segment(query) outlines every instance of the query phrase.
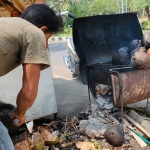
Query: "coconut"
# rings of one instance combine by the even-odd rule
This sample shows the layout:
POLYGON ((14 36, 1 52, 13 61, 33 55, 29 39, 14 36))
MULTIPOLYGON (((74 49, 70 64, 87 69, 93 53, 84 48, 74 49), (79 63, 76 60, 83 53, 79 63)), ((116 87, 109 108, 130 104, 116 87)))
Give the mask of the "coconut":
POLYGON ((131 64, 133 68, 141 69, 140 68, 142 69, 147 68, 149 68, 150 66, 150 56, 146 53, 146 49, 143 47, 142 47, 138 50, 140 51, 137 51, 132 55, 131 60, 131 64))
POLYGON ((119 49, 120 50, 115 51, 112 57, 112 64, 115 65, 129 65, 130 64, 130 60, 129 49, 127 47, 123 47, 119 49))
POLYGON ((108 126, 108 127, 105 133, 105 137, 108 143, 116 147, 121 146, 124 142, 124 132, 123 128, 121 124, 115 124, 108 126))

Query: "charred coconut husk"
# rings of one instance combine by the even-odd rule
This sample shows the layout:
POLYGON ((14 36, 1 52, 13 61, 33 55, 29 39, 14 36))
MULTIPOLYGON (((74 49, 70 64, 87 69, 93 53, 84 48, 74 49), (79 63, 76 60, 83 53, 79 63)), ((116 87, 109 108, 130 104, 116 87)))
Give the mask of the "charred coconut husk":
POLYGON ((115 65, 129 65, 130 64, 130 60, 129 49, 127 47, 123 47, 119 49, 120 50, 115 51, 112 57, 112 64, 115 65))
POLYGON ((118 147, 122 145, 124 142, 124 131, 121 125, 119 124, 115 124, 108 126, 108 127, 105 133, 105 137, 108 143, 109 143, 114 146, 118 147))
POLYGON ((141 40, 136 39, 132 41, 129 46, 129 53, 131 54, 133 50, 134 50, 141 47, 141 40))

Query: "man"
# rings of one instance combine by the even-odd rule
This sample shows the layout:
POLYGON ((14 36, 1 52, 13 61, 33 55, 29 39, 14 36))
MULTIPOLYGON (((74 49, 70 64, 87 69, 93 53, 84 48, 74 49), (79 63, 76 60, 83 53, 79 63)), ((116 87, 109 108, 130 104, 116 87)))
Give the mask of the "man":
MULTIPOLYGON (((26 9, 19 18, 0 18, 0 76, 4 75, 20 65, 21 63, 23 68, 22 87, 17 97, 16 104, 16 108, 11 115, 11 119, 18 119, 19 123, 15 126, 19 126, 24 123, 26 119, 25 115, 27 110, 32 106, 37 95, 39 79, 41 70, 46 68, 50 65, 49 62, 49 58, 48 51, 46 47, 48 47, 48 40, 52 35, 52 34, 62 30, 63 25, 61 17, 56 15, 54 11, 44 4, 33 4, 26 9)), ((4 136, 0 136, 0 150, 13 150, 12 143, 4 126, 0 123, 0 134, 4 136), (5 136, 8 139, 4 139, 5 136)))

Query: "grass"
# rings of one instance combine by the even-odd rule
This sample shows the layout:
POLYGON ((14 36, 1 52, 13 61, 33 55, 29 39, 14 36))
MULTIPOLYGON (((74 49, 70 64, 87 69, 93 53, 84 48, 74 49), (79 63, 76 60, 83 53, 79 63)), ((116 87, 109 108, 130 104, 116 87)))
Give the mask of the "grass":
POLYGON ((141 18, 137 19, 140 21, 138 22, 148 21, 148 18, 146 17, 141 18))
POLYGON ((150 32, 150 30, 142 30, 143 34, 147 32, 150 32))

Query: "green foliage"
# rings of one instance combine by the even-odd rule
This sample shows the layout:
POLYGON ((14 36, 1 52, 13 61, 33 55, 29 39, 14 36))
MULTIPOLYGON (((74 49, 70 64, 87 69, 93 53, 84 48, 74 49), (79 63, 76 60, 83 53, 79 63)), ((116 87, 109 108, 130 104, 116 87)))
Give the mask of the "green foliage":
POLYGON ((130 0, 129 6, 130 10, 130 11, 134 12, 138 12, 140 15, 141 16, 143 17, 148 15, 148 13, 147 13, 145 8, 150 6, 150 0, 130 0))
POLYGON ((93 143, 95 148, 99 150, 102 150, 102 148, 100 144, 97 140, 94 140, 93 143))
MULTIPOLYGON (((89 12, 90 13, 88 9, 87 9, 89 6, 89 2, 86 0, 82 0, 82 2, 80 2, 80 3, 76 1, 72 1, 69 5, 67 9, 69 12, 74 14, 76 18, 87 16, 89 16, 89 12)), ((67 17, 65 18, 64 19, 64 24, 66 29, 69 27, 67 26, 72 26, 73 22, 73 19, 67 17)), ((70 30, 69 28, 68 30, 70 30)))
POLYGON ((144 9, 145 9, 146 6, 150 6, 150 0, 131 0, 129 4, 131 5, 129 5, 132 10, 136 10, 139 9, 137 10, 144 9))
POLYGON ((90 0, 92 1, 88 0, 82 0, 80 3, 78 2, 71 3, 70 8, 69 6, 69 11, 73 13, 74 13, 77 18, 79 17, 83 17, 95 15, 108 14, 117 13, 117 2, 114 0, 90 0))
POLYGON ((70 12, 74 14, 77 18, 80 17, 88 16, 90 12, 89 11, 89 5, 88 1, 83 0, 81 3, 74 3, 74 5, 70 5, 69 10, 70 12))
POLYGON ((72 30, 73 29, 64 27, 64 31, 62 32, 58 32, 60 33, 53 34, 53 37, 59 37, 72 36, 72 30))
POLYGON ((150 30, 150 21, 143 21, 142 23, 141 21, 141 26, 142 30, 150 30))
POLYGON ((90 9, 89 7, 91 14, 92 15, 96 15, 107 14, 111 14, 118 13, 118 9, 117 2, 114 0, 94 0, 96 1, 92 1, 91 5, 90 3, 90 9))
MULTIPOLYGON (((67 10, 75 15, 76 18, 84 17, 89 16, 105 14, 109 14, 116 13, 118 12, 117 3, 115 0, 72 0, 66 8, 66 10, 67 10)), ((64 21, 66 28, 68 25, 72 25, 73 21, 73 20, 69 18, 65 18, 64 21)))
POLYGON ((47 4, 57 13, 61 13, 65 4, 65 7, 70 1, 71 0, 47 0, 47 4))

